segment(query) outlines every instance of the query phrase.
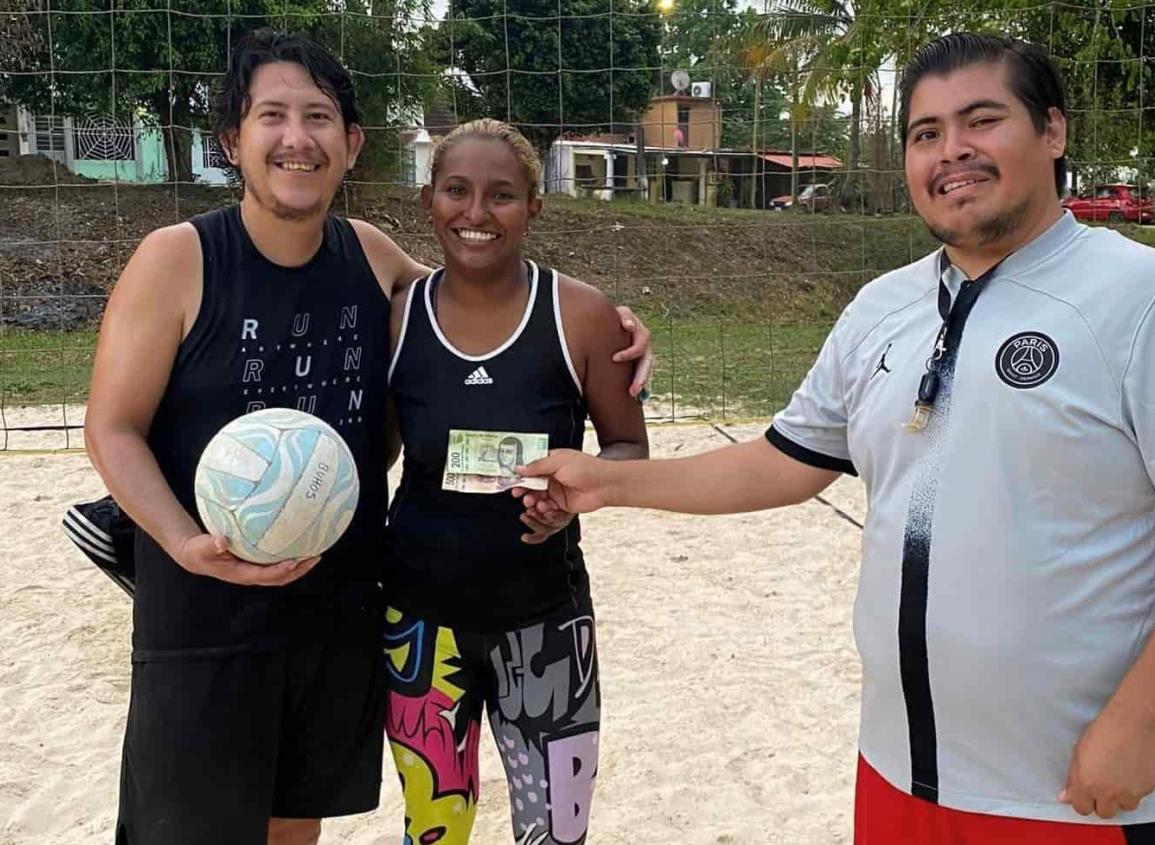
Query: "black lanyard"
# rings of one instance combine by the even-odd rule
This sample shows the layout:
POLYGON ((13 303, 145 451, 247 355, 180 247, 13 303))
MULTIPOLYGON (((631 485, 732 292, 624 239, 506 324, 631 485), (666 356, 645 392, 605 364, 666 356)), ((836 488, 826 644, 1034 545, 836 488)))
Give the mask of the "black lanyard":
POLYGON ((943 358, 951 351, 951 370, 957 355, 957 351, 966 322, 978 298, 1001 262, 990 268, 977 279, 964 281, 952 305, 952 297, 942 277, 949 265, 949 260, 943 252, 938 293, 938 308, 942 324, 937 334, 934 348, 926 364, 926 372, 920 380, 913 416, 903 427, 910 432, 919 432, 924 428, 934 407, 942 381, 943 358))

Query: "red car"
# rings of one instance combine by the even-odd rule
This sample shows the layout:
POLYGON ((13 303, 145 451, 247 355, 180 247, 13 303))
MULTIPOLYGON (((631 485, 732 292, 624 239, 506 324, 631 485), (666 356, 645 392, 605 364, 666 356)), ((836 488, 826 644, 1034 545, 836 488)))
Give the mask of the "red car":
MULTIPOLYGON (((808 211, 825 211, 833 207, 835 198, 829 186, 821 183, 802 185, 798 198, 798 209, 808 211)), ((771 198, 768 207, 773 210, 791 209, 794 205, 792 196, 789 194, 771 198)))
POLYGON ((1077 219, 1084 221, 1108 221, 1114 223, 1130 222, 1135 223, 1149 223, 1155 221, 1155 206, 1150 195, 1145 192, 1141 197, 1136 186, 1121 184, 1098 185, 1075 197, 1070 197, 1062 201, 1063 207, 1071 210, 1077 219))

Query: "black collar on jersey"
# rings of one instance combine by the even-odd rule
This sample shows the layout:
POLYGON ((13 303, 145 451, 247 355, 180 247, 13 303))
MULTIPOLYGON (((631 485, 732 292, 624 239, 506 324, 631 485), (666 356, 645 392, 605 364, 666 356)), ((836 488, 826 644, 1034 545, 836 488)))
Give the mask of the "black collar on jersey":
POLYGON ((920 380, 913 416, 904 426, 907 431, 916 432, 923 430, 933 409, 941 383, 941 360, 948 354, 956 355, 966 321, 978 298, 997 269, 1002 263, 1002 259, 975 280, 968 279, 963 282, 957 296, 953 298, 943 278, 952 265, 944 247, 940 254, 939 267, 938 308, 942 323, 932 352, 926 363, 926 372, 920 380))

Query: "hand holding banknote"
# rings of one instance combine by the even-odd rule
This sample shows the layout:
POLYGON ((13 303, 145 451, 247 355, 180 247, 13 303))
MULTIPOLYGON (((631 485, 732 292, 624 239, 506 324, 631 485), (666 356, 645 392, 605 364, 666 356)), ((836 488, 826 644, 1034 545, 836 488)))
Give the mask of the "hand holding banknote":
POLYGON ((490 494, 504 492, 517 486, 546 490, 546 479, 525 479, 517 471, 517 467, 545 456, 548 452, 548 434, 537 434, 460 430, 450 430, 442 489, 463 493, 490 494))
POLYGON ((548 456, 519 468, 527 483, 519 484, 513 491, 514 496, 523 498, 527 513, 535 513, 545 517, 559 511, 575 514, 585 513, 607 507, 610 491, 608 473, 613 462, 594 457, 574 450, 563 449, 550 452, 548 456), (546 487, 531 487, 529 482, 549 481, 546 487))

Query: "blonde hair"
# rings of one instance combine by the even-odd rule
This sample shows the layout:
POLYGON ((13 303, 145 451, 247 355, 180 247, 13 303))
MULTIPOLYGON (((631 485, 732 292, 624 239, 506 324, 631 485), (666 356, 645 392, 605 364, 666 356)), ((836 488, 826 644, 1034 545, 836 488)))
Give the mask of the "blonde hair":
POLYGON ((531 143, 514 127, 504 122, 490 118, 483 118, 468 122, 456 127, 437 144, 433 153, 430 171, 430 183, 435 185, 437 173, 447 152, 459 142, 476 139, 500 141, 508 145, 524 168, 529 185, 529 199, 535 198, 542 169, 540 158, 531 143))

